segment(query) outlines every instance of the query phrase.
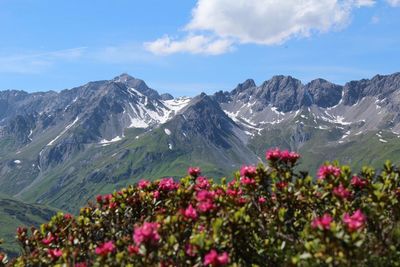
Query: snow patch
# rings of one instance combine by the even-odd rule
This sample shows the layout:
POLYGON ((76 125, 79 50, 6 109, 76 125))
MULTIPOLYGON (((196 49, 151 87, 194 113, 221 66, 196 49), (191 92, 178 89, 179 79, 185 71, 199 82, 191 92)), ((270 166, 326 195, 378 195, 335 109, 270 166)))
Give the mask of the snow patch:
POLYGON ((122 137, 118 136, 110 140, 108 140, 104 139, 99 142, 99 144, 108 144, 120 141, 122 140, 122 137))
POLYGON ((181 97, 179 98, 178 98, 170 100, 162 101, 165 106, 176 113, 183 109, 183 108, 187 106, 187 105, 191 100, 191 98, 187 97, 181 97))
POLYGON ((170 142, 168 146, 171 151, 173 148, 172 144, 170 142))
POLYGON ((80 117, 76 117, 76 118, 71 124, 67 125, 63 131, 55 138, 47 144, 47 146, 51 146, 63 135, 73 126, 78 122, 79 118, 80 117))
POLYGON ((14 160, 14 163, 17 164, 21 164, 22 163, 21 160, 14 160))
POLYGON ((379 141, 383 143, 386 143, 389 142, 383 139, 379 139, 379 141))
POLYGON ((283 112, 279 112, 276 107, 271 107, 271 110, 278 115, 283 115, 284 117, 285 113, 283 112))
POLYGON ((171 135, 171 131, 167 128, 164 129, 165 134, 170 135, 171 135))

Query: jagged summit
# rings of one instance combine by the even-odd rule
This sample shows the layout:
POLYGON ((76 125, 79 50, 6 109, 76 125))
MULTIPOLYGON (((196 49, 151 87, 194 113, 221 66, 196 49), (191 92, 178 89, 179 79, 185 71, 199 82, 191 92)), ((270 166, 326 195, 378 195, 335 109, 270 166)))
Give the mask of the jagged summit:
POLYGON ((372 148, 399 156, 400 146, 400 73, 389 75, 378 75, 370 79, 349 82, 342 86, 323 79, 315 79, 306 84, 290 76, 277 75, 259 85, 249 78, 228 92, 220 91, 211 96, 203 93, 193 98, 184 97, 176 98, 169 94, 160 94, 141 80, 127 74, 122 74, 110 80, 90 82, 82 86, 57 92, 28 93, 21 91, 0 91, 0 191, 32 201, 39 201, 70 210, 102 188, 116 188, 125 184, 128 179, 138 179, 142 177, 157 178, 165 176, 181 176, 175 169, 185 169, 189 163, 208 167, 213 174, 226 175, 245 162, 254 162, 267 148, 278 146, 306 152, 303 163, 312 168, 319 164, 320 155, 335 158, 339 156, 345 161, 357 161, 362 154, 374 163, 378 157, 365 149, 372 148))

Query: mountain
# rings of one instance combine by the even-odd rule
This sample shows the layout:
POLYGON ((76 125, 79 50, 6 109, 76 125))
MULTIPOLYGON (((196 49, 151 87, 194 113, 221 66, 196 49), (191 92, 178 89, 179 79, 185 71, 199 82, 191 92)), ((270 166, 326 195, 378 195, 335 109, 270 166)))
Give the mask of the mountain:
POLYGON ((301 152, 304 156, 299 167, 315 170, 322 163, 320 159, 339 160, 357 167, 362 162, 379 167, 385 158, 397 159, 400 151, 400 73, 345 83, 341 86, 319 78, 306 84, 290 76, 275 76, 259 85, 249 78, 231 91, 220 91, 212 95, 202 94, 192 98, 175 98, 169 94, 159 94, 142 80, 123 74, 111 80, 91 82, 79 87, 58 92, 45 92, 29 93, 12 90, 0 92, 0 192, 30 202, 44 203, 64 210, 73 211, 98 194, 112 191, 142 178, 154 179, 166 176, 178 177, 186 174, 179 171, 186 169, 190 165, 199 165, 207 175, 218 177, 231 175, 233 170, 246 163, 262 161, 266 149, 277 146, 301 152))

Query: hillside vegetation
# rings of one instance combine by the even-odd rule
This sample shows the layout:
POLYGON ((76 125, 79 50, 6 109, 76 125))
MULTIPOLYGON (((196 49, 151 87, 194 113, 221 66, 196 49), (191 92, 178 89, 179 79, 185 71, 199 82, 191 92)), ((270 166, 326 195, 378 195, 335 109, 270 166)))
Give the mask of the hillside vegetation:
POLYGON ((35 226, 39 226, 46 221, 50 220, 58 211, 44 206, 38 205, 28 204, 12 198, 8 196, 0 195, 0 240, 3 239, 6 243, 1 247, 8 253, 12 256, 16 256, 20 251, 17 241, 15 239, 16 234, 15 230, 17 226, 24 226, 28 227, 35 226))
POLYGON ((200 168, 190 168, 187 175, 178 182, 169 177, 152 182, 145 180, 108 195, 98 195, 97 203, 81 208, 79 216, 59 213, 38 229, 18 228, 17 235, 23 252, 21 256, 7 263, 4 253, 0 255, 0 261, 11 266, 63 266, 156 266, 400 266, 400 170, 388 161, 380 173, 366 166, 357 174, 352 172, 350 167, 328 162, 321 166, 315 179, 305 172, 295 172, 293 168, 300 157, 297 153, 272 149, 265 154, 269 166, 243 166, 229 183, 223 178, 219 184, 201 175, 200 168))

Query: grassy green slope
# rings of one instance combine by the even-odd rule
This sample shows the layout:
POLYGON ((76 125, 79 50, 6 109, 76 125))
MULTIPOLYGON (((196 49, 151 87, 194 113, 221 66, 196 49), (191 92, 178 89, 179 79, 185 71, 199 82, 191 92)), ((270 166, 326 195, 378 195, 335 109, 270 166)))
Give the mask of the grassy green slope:
POLYGON ((17 226, 25 226, 27 227, 34 226, 38 227, 42 223, 49 220, 57 211, 57 210, 44 206, 28 204, 14 199, 4 195, 0 195, 0 239, 3 239, 5 243, 0 247, 12 256, 19 253, 18 245, 15 239, 16 231, 17 226))
MULTIPOLYGON (((106 146, 94 145, 87 147, 86 151, 70 159, 67 164, 60 165, 46 173, 20 195, 25 200, 31 202, 40 201, 64 210, 74 212, 97 194, 108 193, 144 178, 152 180, 167 176, 178 177, 186 176, 186 170, 189 165, 199 166, 207 176, 219 178, 230 174, 244 162, 238 157, 234 147, 222 151, 198 137, 186 138, 180 133, 165 134, 164 126, 146 134, 137 129, 130 129, 125 132, 125 138, 121 141, 106 146)), ((165 125, 173 130, 174 125, 165 125)))

